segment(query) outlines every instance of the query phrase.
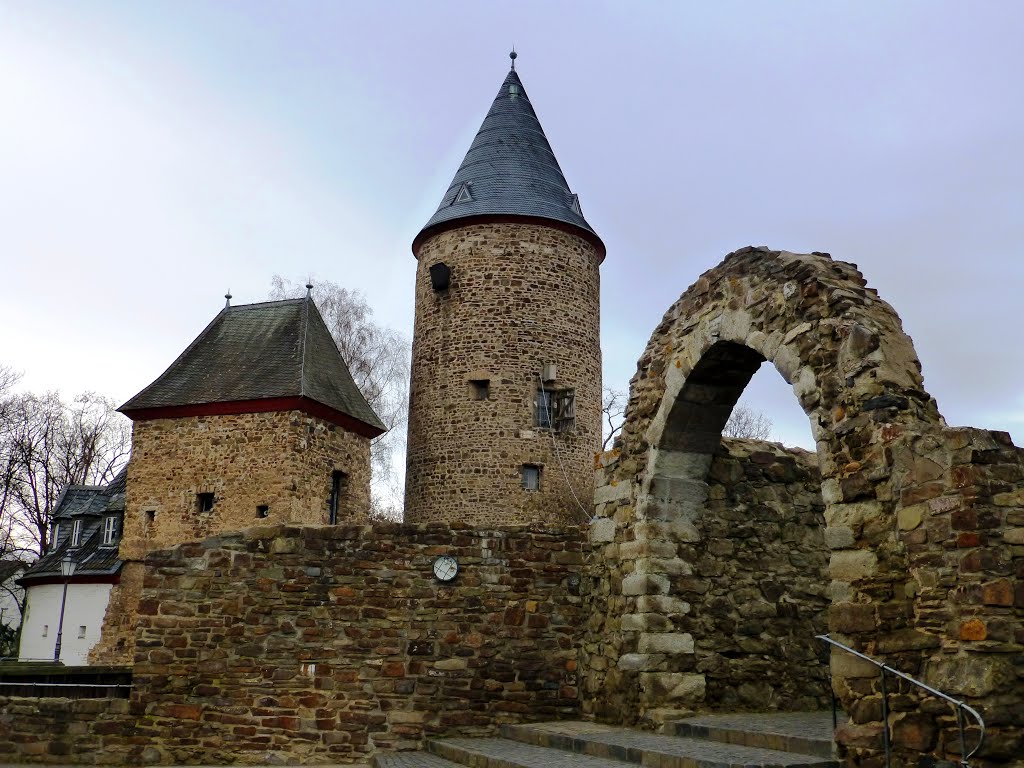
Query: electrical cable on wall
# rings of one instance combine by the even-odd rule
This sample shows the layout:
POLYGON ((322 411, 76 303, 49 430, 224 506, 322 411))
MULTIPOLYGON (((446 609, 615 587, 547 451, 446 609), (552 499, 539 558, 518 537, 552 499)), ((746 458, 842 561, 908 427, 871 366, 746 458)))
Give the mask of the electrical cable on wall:
POLYGON ((546 392, 542 375, 538 372, 538 377, 542 399, 547 416, 547 422, 553 445, 555 455, 565 483, 578 507, 588 522, 592 522, 594 519, 587 510, 580 500, 565 470, 564 466, 555 435, 555 431, 551 413, 550 398, 544 396, 546 392))

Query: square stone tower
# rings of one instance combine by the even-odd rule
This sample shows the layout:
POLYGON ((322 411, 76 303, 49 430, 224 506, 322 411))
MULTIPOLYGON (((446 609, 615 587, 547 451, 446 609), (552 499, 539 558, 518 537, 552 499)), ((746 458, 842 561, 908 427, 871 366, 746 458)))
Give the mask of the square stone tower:
POLYGON ((124 527, 119 556, 127 562, 107 609, 102 640, 92 654, 93 661, 128 662, 129 637, 141 588, 142 560, 147 552, 222 533, 275 523, 323 524, 366 521, 370 506, 370 440, 386 430, 356 386, 310 294, 306 298, 225 307, 160 377, 119 409, 133 420, 133 453, 128 469, 124 527))
POLYGON ((580 521, 589 511, 592 499, 594 453, 600 449, 602 388, 599 331, 599 266, 605 256, 605 246, 582 215, 579 199, 569 188, 515 68, 514 62, 463 162, 432 218, 414 240, 413 251, 418 260, 408 442, 405 512, 407 522, 458 521, 480 524, 580 521))

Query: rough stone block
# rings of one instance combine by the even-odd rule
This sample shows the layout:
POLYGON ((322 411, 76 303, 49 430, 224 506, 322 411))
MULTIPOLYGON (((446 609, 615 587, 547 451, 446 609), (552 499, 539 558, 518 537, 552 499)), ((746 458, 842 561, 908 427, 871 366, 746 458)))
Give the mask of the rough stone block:
POLYGON ((648 704, 655 705, 670 703, 679 704, 697 704, 704 700, 706 689, 706 680, 704 674, 680 673, 648 673, 640 674, 640 684, 644 699, 648 704))
POLYGON ((853 530, 847 526, 843 525, 830 525, 825 528, 824 535, 825 545, 834 550, 851 548, 855 542, 855 538, 853 530))
POLYGON ((618 483, 611 483, 599 486, 595 489, 594 496, 594 504, 605 504, 629 499, 632 491, 631 485, 627 482, 622 482, 618 483))
POLYGON ((591 543, 597 544, 610 542, 614 540, 616 529, 616 525, 614 520, 609 518, 596 518, 591 522, 589 535, 591 543))
POLYGON ((844 550, 833 552, 830 559, 829 568, 830 576, 836 580, 851 582, 870 577, 876 573, 878 568, 878 560, 874 552, 867 550, 844 550))
POLYGON ((688 614, 691 610, 691 604, 679 598, 667 595, 644 595, 637 598, 636 604, 638 612, 645 613, 658 613, 668 616, 688 614))
POLYGON ((658 669, 665 663, 665 656, 657 654, 635 653, 622 654, 617 663, 617 668, 624 672, 635 672, 658 669))
POLYGON ((638 650, 643 653, 688 654, 694 654, 694 638, 688 633, 675 633, 657 632, 641 634, 638 645, 638 650))
POLYGON ((908 507, 900 508, 897 513, 897 521, 900 529, 906 531, 912 530, 921 525, 924 516, 928 508, 926 504, 918 504, 908 507))
POLYGON ((664 576, 658 574, 642 573, 635 573, 623 579, 621 590, 622 596, 633 596, 653 594, 668 594, 670 587, 669 580, 664 576))

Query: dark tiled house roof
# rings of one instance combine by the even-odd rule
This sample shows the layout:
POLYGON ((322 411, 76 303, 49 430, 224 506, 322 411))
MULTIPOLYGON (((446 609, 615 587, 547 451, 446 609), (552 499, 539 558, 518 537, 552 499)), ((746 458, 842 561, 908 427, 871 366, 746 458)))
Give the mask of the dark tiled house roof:
POLYGON ((48 551, 29 568, 18 581, 26 585, 38 580, 61 578, 61 561, 66 553, 71 553, 76 563, 75 579, 82 578, 114 576, 120 569, 122 562, 118 557, 118 547, 123 521, 127 468, 124 468, 107 486, 70 485, 64 488, 52 518, 58 527, 58 535, 48 551), (116 518, 116 534, 112 542, 103 544, 104 521, 111 516, 116 518), (78 547, 71 547, 74 519, 81 519, 82 527, 78 547))
POLYGON ((163 374, 118 410, 133 418, 144 418, 155 410, 210 404, 300 398, 311 400, 361 423, 372 436, 386 430, 357 387, 313 300, 304 298, 225 307, 163 374))
POLYGON ((469 150, 435 213, 414 240, 413 251, 429 236, 473 218, 527 217, 555 222, 576 231, 596 245, 603 259, 604 245, 582 214, 577 197, 571 192, 519 77, 513 68, 506 77, 469 150))

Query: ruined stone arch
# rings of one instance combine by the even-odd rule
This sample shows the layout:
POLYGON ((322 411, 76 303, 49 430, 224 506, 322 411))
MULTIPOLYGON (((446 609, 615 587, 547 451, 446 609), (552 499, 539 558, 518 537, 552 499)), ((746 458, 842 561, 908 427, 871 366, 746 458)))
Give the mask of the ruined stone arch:
MULTIPOLYGON (((895 311, 870 288, 856 267, 819 253, 799 254, 749 247, 731 254, 682 294, 653 333, 633 377, 625 423, 615 451, 599 457, 595 518, 590 535, 596 548, 594 640, 588 647, 592 712, 599 717, 656 723, 705 706, 704 673, 686 658, 699 640, 688 631, 691 606, 677 595, 675 585, 696 571, 687 555, 702 536, 694 524, 708 501, 706 475, 721 444, 721 429, 753 373, 767 360, 788 382, 809 419, 816 444, 828 555, 828 629, 866 652, 895 657, 908 672, 956 685, 955 665, 977 662, 959 636, 962 614, 980 615, 987 609, 958 602, 985 603, 959 589, 953 577, 963 570, 949 513, 976 503, 977 458, 985 453, 1016 467, 1005 475, 1019 480, 1020 454, 1005 434, 947 427, 923 385, 921 365, 895 311)), ((849 710, 878 693, 862 668, 832 656, 837 689, 849 710)), ((988 559, 967 578, 976 582, 1010 572, 1011 551, 1006 546, 988 575, 988 559)), ((1009 678, 1003 668, 994 677, 1009 678)))

